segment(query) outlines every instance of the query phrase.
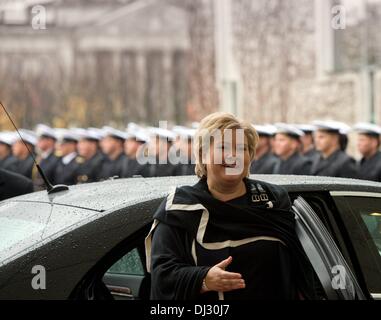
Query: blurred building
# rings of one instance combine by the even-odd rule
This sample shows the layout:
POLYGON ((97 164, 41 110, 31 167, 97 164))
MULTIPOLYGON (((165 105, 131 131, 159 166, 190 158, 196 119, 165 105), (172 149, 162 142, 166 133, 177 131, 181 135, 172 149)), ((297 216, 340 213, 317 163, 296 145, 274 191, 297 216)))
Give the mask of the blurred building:
MULTIPOLYGON (((123 126, 128 121, 156 124, 159 119, 180 123, 198 120, 205 115, 219 109, 218 87, 216 83, 215 20, 215 1, 230 1, 221 0, 0 0, 0 94, 3 100, 14 112, 24 127, 43 121, 52 124, 93 125, 113 124, 123 126), (32 22, 36 20, 36 4, 42 4, 46 12, 46 29, 33 30, 32 22)), ((318 41, 321 30, 330 26, 330 18, 324 23, 318 19, 314 0, 231 0, 231 39, 233 58, 237 67, 240 99, 239 115, 254 123, 292 122, 296 123, 307 122, 317 119, 335 119, 351 124, 361 121, 369 121, 372 111, 376 122, 381 123, 380 67, 381 63, 381 0, 330 0, 331 6, 344 5, 346 9, 346 27, 334 31, 335 63, 330 71, 322 73, 319 60, 330 47, 318 41), (365 68, 372 69, 371 78, 364 79, 365 68), (362 12, 352 4, 367 3, 362 12)))
POLYGON ((187 19, 185 11, 166 1, 118 1, 114 0, 102 1, 90 0, 22 1, 13 0, 0 2, 0 91, 3 101, 14 110, 22 126, 29 126, 35 123, 44 121, 58 125, 76 124, 99 125, 113 122, 117 125, 125 125, 128 121, 154 123, 164 119, 179 123, 186 122, 187 86, 187 57, 189 45, 187 19), (35 29, 34 22, 39 28, 39 18, 46 14, 46 28, 35 29))

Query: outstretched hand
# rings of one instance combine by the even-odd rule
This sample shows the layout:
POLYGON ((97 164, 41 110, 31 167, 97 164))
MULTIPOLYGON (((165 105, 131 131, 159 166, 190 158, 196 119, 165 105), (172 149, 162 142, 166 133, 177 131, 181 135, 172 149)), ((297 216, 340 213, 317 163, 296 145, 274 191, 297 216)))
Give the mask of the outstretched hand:
POLYGON ((245 282, 242 278, 242 274, 225 271, 226 267, 232 262, 232 258, 230 255, 228 258, 222 261, 211 268, 208 272, 205 278, 205 283, 209 291, 215 291, 226 292, 234 290, 241 289, 245 288, 245 282))

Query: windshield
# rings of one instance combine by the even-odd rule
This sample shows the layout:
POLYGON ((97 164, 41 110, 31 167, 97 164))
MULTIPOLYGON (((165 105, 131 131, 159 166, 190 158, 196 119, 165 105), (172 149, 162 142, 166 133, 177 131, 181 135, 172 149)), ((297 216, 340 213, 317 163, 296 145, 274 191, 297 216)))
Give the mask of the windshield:
POLYGON ((5 202, 0 204, 0 266, 14 259, 26 250, 29 251, 43 241, 49 238, 52 239, 58 236, 64 230, 90 217, 97 213, 93 211, 46 203, 20 202, 5 202))

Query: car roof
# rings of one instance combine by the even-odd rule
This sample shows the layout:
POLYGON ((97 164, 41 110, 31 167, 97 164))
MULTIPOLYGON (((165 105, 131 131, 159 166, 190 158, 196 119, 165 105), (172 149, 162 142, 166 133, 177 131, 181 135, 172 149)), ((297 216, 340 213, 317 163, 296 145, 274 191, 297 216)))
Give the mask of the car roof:
MULTIPOLYGON (((178 186, 195 184, 199 179, 195 176, 185 176, 181 177, 139 178, 109 180, 101 182, 71 186, 68 191, 60 192, 56 194, 48 195, 46 191, 42 191, 22 196, 7 201, 28 202, 40 202, 57 204, 102 212, 123 206, 130 206, 138 203, 160 198, 164 198, 168 194, 172 188, 178 186)), ((249 178, 283 186, 290 192, 327 191, 347 191, 370 192, 381 193, 381 183, 361 180, 326 177, 304 176, 268 175, 253 175, 249 178)))

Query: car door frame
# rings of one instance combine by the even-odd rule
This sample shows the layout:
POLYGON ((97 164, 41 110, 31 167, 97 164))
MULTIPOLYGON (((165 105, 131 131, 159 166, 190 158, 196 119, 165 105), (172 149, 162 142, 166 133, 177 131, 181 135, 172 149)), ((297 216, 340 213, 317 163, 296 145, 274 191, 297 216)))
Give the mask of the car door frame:
POLYGON ((145 264, 144 249, 143 251, 139 242, 138 245, 125 253, 127 254, 136 248, 139 259, 142 265, 143 274, 116 273, 108 270, 105 273, 102 280, 116 300, 133 300, 140 299, 140 292, 142 284, 144 285, 144 281, 147 274, 145 264))
POLYGON ((330 234, 316 213, 302 196, 300 195, 294 200, 292 208, 295 214, 296 224, 296 231, 300 241, 319 279, 328 299, 337 300, 351 300, 355 299, 364 300, 366 297, 363 292, 349 266, 330 234), (344 279, 347 286, 334 288, 333 281, 337 275, 333 273, 336 266, 338 270, 345 270, 344 279))
POLYGON ((150 228, 150 223, 143 226, 138 230, 128 236, 117 245, 100 260, 96 264, 84 277, 80 283, 74 289, 69 298, 72 300, 89 300, 89 293, 93 294, 94 290, 101 288, 108 291, 107 295, 103 294, 102 295, 101 299, 108 299, 118 297, 124 300, 140 300, 140 294, 143 289, 142 286, 150 285, 146 278, 149 274, 147 273, 145 255, 141 256, 139 248, 150 228), (138 296, 134 296, 135 292, 132 291, 130 287, 125 286, 107 285, 104 281, 104 276, 113 264, 123 257, 127 253, 137 247, 145 275, 136 277, 127 274, 126 277, 131 277, 138 282, 140 281, 138 296))
MULTIPOLYGON (((379 193, 374 192, 358 191, 331 191, 330 194, 334 201, 335 197, 346 197, 365 198, 381 198, 381 194, 379 193)), ((375 300, 381 300, 381 293, 377 293, 369 292, 370 296, 375 300)), ((339 207, 338 209, 339 213, 342 218, 342 214, 339 207)), ((357 251, 356 250, 355 247, 353 250, 357 251)))

